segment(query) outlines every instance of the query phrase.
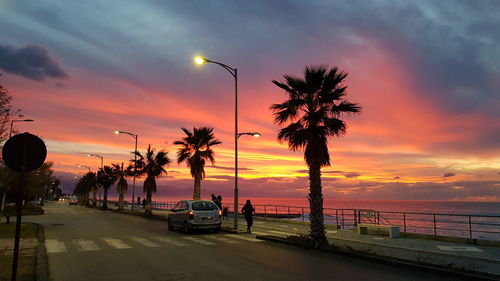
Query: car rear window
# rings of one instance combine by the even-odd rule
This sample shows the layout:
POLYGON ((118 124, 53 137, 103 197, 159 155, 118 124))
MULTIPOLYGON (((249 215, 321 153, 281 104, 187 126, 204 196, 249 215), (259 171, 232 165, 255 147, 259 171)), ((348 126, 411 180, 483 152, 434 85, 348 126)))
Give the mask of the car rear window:
POLYGON ((216 210, 217 208, 217 206, 212 202, 193 202, 192 205, 192 209, 196 211, 201 211, 216 210))

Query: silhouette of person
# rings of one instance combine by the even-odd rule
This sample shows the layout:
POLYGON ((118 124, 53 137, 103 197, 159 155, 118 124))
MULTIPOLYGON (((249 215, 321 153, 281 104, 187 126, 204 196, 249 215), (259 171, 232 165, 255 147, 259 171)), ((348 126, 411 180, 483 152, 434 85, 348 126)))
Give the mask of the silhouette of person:
POLYGON ((216 201, 215 199, 214 202, 219 208, 220 209, 222 210, 222 197, 223 196, 219 195, 216 197, 216 201))
POLYGON ((255 212, 255 210, 253 206, 252 205, 250 200, 247 200, 241 211, 242 212, 247 223, 247 233, 251 233, 251 227, 253 224, 253 215, 255 212))
POLYGON ((211 194, 211 198, 213 198, 211 200, 215 202, 216 198, 217 197, 213 194, 211 194))
POLYGON ((139 195, 137 198, 137 205, 140 205, 141 203, 141 198, 139 195))
POLYGON ((146 200, 145 197, 142 201, 142 205, 144 209, 146 205, 146 200))

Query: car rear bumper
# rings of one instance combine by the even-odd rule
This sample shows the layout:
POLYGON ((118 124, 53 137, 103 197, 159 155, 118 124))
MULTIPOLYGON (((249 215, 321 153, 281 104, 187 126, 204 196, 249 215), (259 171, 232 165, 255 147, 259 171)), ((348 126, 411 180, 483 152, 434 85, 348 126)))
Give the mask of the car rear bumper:
POLYGON ((193 229, 211 229, 220 228, 221 226, 221 222, 217 222, 219 223, 202 224, 196 223, 188 223, 189 227, 193 229))

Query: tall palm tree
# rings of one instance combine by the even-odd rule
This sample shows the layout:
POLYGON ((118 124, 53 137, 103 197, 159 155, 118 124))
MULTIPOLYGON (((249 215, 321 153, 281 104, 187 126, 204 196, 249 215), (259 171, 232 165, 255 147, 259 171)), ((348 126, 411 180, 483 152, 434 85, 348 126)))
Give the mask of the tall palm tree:
POLYGON ((215 163, 214 152, 211 147, 222 143, 216 139, 213 133, 213 128, 206 127, 194 128, 192 132, 185 128, 181 128, 187 136, 181 140, 173 142, 176 145, 181 145, 177 152, 177 162, 179 164, 185 161, 190 169, 191 174, 194 179, 193 199, 199 200, 201 196, 201 181, 205 176, 204 167, 207 159, 213 164, 215 163))
POLYGON ((144 155, 137 151, 133 153, 138 157, 135 161, 134 159, 130 160, 132 165, 136 164, 137 170, 137 175, 139 176, 146 175, 146 178, 144 182, 143 189, 146 194, 146 202, 145 215, 152 215, 152 193, 157 191, 157 187, 155 178, 159 177, 162 174, 167 174, 167 171, 163 168, 171 162, 166 151, 160 151, 155 154, 155 150, 149 145, 147 150, 144 155))
POLYGON ((323 200, 321 180, 321 167, 330 166, 330 158, 328 148, 328 141, 329 137, 345 135, 347 125, 341 118, 347 113, 359 113, 361 109, 357 104, 349 102, 346 98, 346 87, 343 83, 348 74, 335 67, 329 68, 325 66, 307 66, 304 72, 304 78, 284 75, 284 81, 280 82, 275 80, 271 81, 278 87, 286 91, 288 99, 281 103, 272 105, 275 123, 284 126, 278 133, 279 142, 287 141, 290 151, 304 150, 304 157, 309 169, 309 193, 308 198, 310 206, 310 242, 315 246, 327 244, 325 233, 323 210, 323 200))
POLYGON ((117 186, 117 191, 119 195, 118 211, 122 211, 124 207, 124 196, 127 192, 128 188, 128 184, 125 178, 125 177, 130 175, 130 166, 128 169, 124 169, 124 165, 122 161, 121 167, 119 164, 112 164, 113 166, 114 172, 117 176, 118 177, 117 186))
POLYGON ((107 196, 109 188, 117 181, 118 177, 115 172, 113 168, 110 166, 104 166, 103 168, 99 168, 98 172, 97 173, 97 181, 102 187, 104 191, 103 201, 103 205, 102 207, 103 209, 107 209, 107 196))

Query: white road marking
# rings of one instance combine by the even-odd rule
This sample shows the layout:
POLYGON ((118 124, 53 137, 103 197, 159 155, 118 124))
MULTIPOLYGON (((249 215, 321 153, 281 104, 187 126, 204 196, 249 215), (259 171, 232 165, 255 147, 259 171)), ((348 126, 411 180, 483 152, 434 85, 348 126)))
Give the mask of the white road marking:
POLYGON ((329 234, 334 234, 338 232, 339 231, 331 230, 327 230, 326 233, 329 234))
POLYGON ((263 242, 263 241, 258 239, 242 235, 234 234, 226 234, 225 236, 233 238, 235 238, 252 242, 263 242))
POLYGON ((65 252, 67 251, 65 246, 64 242, 59 241, 57 240, 49 239, 45 241, 45 245, 46 247, 47 253, 54 253, 65 252))
POLYGON ((78 251, 96 251, 101 250, 97 245, 96 243, 90 240, 80 239, 74 239, 76 240, 72 240, 78 251))
POLYGON ((380 237, 374 237, 373 240, 384 240, 384 238, 380 237))
POLYGON ((290 226, 288 225, 280 225, 278 226, 288 228, 290 226))
POLYGON ((259 235, 269 235, 269 234, 264 232, 252 231, 252 234, 259 235))
POLYGON ((135 242, 136 242, 143 245, 147 247, 161 247, 161 245, 147 239, 139 237, 131 236, 130 236, 126 238, 128 238, 135 242))
POLYGON ((181 238, 186 239, 199 244, 206 245, 215 245, 215 243, 208 241, 195 237, 189 236, 185 236, 187 237, 183 237, 181 238))
POLYGON ((266 222, 258 221, 254 221, 255 224, 263 224, 266 222))
POLYGON ((158 240, 165 243, 170 244, 177 246, 188 246, 188 244, 182 243, 184 242, 177 241, 173 239, 165 237, 154 237, 158 240))
POLYGON ((132 247, 128 245, 122 241, 118 239, 111 238, 105 237, 100 238, 105 242, 112 247, 116 249, 125 249, 130 248, 132 247))
POLYGON ((457 251, 474 252, 484 252, 480 249, 475 247, 457 246, 435 246, 441 250, 448 251, 457 251))
POLYGON ((271 231, 267 231, 267 232, 280 235, 287 236, 293 235, 293 233, 291 233, 279 231, 269 230, 271 231))
POLYGON ((208 235, 203 237, 207 237, 207 238, 223 242, 230 243, 240 243, 240 242, 229 239, 222 237, 219 235, 208 235))

